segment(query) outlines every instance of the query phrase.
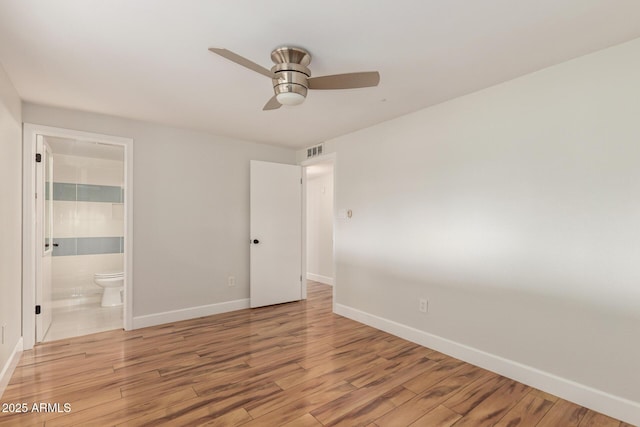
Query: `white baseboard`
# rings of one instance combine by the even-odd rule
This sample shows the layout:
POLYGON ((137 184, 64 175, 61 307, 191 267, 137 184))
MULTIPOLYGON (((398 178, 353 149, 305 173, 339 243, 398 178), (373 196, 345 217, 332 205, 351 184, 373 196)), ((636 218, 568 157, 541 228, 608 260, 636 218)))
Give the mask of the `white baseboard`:
POLYGON ((134 317, 133 320, 133 329, 137 329, 152 326, 207 316, 228 312, 248 308, 250 307, 249 299, 242 299, 231 301, 195 307, 190 308, 134 317))
POLYGON ((333 286, 334 284, 334 278, 332 277, 325 276, 312 273, 307 273, 306 276, 307 280, 311 280, 325 284, 333 286))
POLYGON ((24 338, 20 337, 7 361, 3 367, 0 373, 0 397, 2 396, 20 359, 20 356, 23 350, 23 339, 24 338))
POLYGON ((355 309, 341 304, 335 304, 335 313, 418 344, 438 351, 469 363, 491 371, 596 411, 634 425, 640 425, 640 403, 625 399, 526 365, 464 345, 408 326, 355 309))

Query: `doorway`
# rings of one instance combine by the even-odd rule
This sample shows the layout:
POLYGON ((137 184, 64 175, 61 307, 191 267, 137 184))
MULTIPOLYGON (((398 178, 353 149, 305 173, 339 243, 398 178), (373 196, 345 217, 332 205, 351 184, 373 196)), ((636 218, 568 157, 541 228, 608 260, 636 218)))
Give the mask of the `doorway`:
POLYGON ((24 348, 28 349, 38 342, 80 335, 117 328, 132 329, 132 280, 132 139, 37 125, 25 124, 23 135, 23 175, 24 184, 23 207, 23 328, 24 348), (103 306, 103 290, 94 280, 94 273, 116 272, 122 273, 122 306, 103 306), (49 190, 38 196, 42 155, 42 147, 49 147, 50 169, 49 190), (44 219, 38 208, 44 197, 52 211, 46 238, 41 237, 44 219), (41 243, 48 244, 51 270, 43 269, 41 243), (51 328, 45 321, 52 317, 51 328))
POLYGON ((335 285, 334 245, 334 173, 335 155, 329 154, 303 162, 304 170, 304 236, 304 250, 305 256, 304 265, 305 279, 333 286, 335 285))

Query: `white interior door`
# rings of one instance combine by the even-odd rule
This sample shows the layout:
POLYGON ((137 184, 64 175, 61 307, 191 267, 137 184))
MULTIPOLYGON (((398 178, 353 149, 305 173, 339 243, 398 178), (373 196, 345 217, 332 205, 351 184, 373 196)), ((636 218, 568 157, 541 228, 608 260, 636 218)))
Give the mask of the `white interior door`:
POLYGON ((300 300, 302 296, 302 241, 301 166, 256 161, 250 161, 250 303, 251 308, 300 300))
POLYGON ((36 165, 36 207, 37 211, 36 220, 36 306, 40 308, 40 313, 36 315, 36 342, 42 342, 52 322, 52 272, 53 232, 52 228, 53 222, 53 160, 50 149, 43 136, 37 135, 37 152, 40 156, 40 160, 36 165))

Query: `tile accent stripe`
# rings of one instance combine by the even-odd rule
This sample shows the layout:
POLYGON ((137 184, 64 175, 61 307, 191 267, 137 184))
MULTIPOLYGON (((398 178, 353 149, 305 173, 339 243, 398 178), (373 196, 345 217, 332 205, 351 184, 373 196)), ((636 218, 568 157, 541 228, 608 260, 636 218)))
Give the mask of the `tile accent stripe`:
POLYGON ((109 203, 123 203, 124 199, 124 192, 123 188, 116 186, 110 186, 53 182, 53 200, 68 201, 104 202, 109 203))
POLYGON ((70 201, 76 201, 76 184, 61 183, 53 182, 53 200, 70 201))
POLYGON ((69 256, 77 254, 77 238, 54 238, 54 245, 52 255, 55 256, 69 256))
POLYGON ((83 255, 104 254, 123 253, 124 243, 124 237, 84 237, 80 238, 54 238, 54 245, 57 244, 53 249, 53 256, 66 256, 83 255))

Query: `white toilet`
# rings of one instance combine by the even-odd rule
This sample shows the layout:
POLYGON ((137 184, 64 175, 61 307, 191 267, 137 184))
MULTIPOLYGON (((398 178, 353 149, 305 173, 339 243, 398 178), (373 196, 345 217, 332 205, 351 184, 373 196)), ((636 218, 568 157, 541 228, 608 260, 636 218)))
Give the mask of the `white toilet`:
POLYGON ((124 272, 105 272, 103 273, 94 273, 94 282, 98 285, 104 288, 101 304, 102 307, 111 307, 123 305, 122 296, 124 277, 124 272))

